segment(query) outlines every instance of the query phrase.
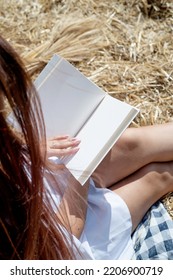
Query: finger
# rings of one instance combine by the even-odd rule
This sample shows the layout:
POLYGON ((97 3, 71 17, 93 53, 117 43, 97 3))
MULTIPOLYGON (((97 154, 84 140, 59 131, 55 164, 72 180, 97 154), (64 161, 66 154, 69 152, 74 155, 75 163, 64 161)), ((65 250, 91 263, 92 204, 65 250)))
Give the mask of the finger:
POLYGON ((59 135, 55 137, 48 139, 51 141, 56 140, 60 141, 58 140, 64 140, 69 138, 70 140, 70 136, 68 135, 59 135))
POLYGON ((79 147, 74 147, 76 148, 67 149, 63 149, 59 150, 59 156, 69 156, 74 154, 79 151, 79 147))
POLYGON ((65 156, 69 156, 74 154, 78 152, 79 148, 77 147, 70 149, 49 149, 47 152, 48 157, 55 156, 60 157, 65 156))
POLYGON ((79 140, 73 139, 71 140, 65 140, 67 141, 62 140, 56 141, 54 140, 48 143, 48 146, 52 149, 66 149, 71 147, 75 147, 79 145, 81 141, 79 140))

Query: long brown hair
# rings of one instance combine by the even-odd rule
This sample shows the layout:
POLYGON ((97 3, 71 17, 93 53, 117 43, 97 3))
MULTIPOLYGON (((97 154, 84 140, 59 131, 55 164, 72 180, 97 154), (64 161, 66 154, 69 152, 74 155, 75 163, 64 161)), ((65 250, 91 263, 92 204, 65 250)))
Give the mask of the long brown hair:
POLYGON ((44 188, 45 156, 40 151, 40 142, 45 140, 45 132, 43 120, 39 102, 36 91, 30 78, 27 74, 19 57, 7 41, 0 37, 0 102, 7 103, 10 109, 13 113, 20 128, 21 137, 12 129, 7 119, 6 109, 0 105, 0 259, 72 259, 74 256, 70 241, 65 238, 59 225, 57 216, 53 210, 52 204, 46 196, 44 188))

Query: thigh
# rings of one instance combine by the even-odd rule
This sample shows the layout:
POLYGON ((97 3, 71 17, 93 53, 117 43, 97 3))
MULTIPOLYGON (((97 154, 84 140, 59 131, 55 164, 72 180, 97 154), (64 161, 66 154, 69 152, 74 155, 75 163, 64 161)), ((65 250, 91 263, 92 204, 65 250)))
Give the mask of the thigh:
POLYGON ((102 161, 96 169, 92 175, 92 177, 95 182, 97 186, 104 187, 108 188, 117 182, 128 176, 143 166, 149 163, 150 159, 146 151, 144 143, 143 138, 141 140, 141 134, 138 129, 132 128, 128 128, 122 135, 116 143, 102 161))
POLYGON ((171 132, 173 131, 173 122, 167 124, 151 126, 136 128, 129 128, 125 130, 125 131, 116 143, 108 154, 103 160, 97 168, 93 174, 93 178, 97 186, 105 187, 109 187, 126 177, 133 173, 142 167, 152 162, 165 162, 173 160, 172 156, 173 146, 172 136, 171 132))

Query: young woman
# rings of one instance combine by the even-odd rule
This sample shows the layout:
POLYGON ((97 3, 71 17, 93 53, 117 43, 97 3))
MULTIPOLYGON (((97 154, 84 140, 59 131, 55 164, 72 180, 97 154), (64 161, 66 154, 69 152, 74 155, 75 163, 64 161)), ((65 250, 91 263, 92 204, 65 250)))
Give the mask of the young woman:
POLYGON ((130 259, 134 253, 131 236, 144 215, 151 205, 165 194, 173 190, 173 145, 172 138, 173 124, 171 123, 149 127, 133 128, 127 129, 117 143, 94 172, 91 179, 82 187, 72 176, 64 165, 55 163, 50 157, 77 152, 80 147, 78 140, 67 136, 58 136, 46 141, 45 132, 41 109, 35 89, 23 66, 19 57, 5 39, 0 37, 0 179, 0 259, 130 259), (12 111, 20 127, 20 133, 15 131, 11 126, 7 116, 7 111, 12 111))

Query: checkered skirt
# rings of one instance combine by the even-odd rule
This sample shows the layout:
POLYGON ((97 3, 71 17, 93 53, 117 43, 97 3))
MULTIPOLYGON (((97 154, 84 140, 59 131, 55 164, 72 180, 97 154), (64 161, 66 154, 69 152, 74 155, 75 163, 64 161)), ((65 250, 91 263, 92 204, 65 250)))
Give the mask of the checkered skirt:
POLYGON ((132 240, 134 245, 135 255, 134 253, 133 259, 140 260, 150 260, 148 259, 155 260, 173 260, 173 221, 164 206, 161 202, 156 202, 145 215, 132 236, 132 240))

